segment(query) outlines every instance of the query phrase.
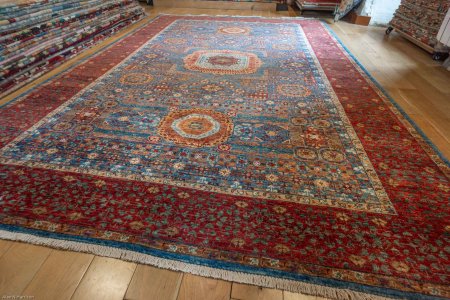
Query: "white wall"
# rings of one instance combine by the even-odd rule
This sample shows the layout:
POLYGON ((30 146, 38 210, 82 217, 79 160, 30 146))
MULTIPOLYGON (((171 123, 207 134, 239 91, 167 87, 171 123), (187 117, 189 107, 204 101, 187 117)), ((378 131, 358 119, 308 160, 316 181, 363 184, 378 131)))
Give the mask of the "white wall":
POLYGON ((360 15, 371 16, 371 20, 370 25, 386 25, 392 18, 395 11, 398 7, 400 3, 400 0, 365 0, 358 9, 358 12, 360 15))

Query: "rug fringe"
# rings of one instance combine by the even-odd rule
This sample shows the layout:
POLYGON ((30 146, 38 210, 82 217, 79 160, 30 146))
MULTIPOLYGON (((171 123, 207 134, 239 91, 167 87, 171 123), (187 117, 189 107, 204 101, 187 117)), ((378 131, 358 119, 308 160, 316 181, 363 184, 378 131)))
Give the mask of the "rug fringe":
POLYGON ((273 277, 226 270, 172 260, 122 249, 106 246, 80 242, 41 237, 29 234, 0 230, 0 239, 24 242, 32 244, 46 246, 62 250, 67 250, 92 254, 95 255, 119 259, 130 262, 150 265, 164 269, 183 272, 201 276, 263 287, 283 290, 295 293, 298 293, 339 300, 386 300, 391 298, 383 297, 351 290, 331 287, 280 278, 273 277))

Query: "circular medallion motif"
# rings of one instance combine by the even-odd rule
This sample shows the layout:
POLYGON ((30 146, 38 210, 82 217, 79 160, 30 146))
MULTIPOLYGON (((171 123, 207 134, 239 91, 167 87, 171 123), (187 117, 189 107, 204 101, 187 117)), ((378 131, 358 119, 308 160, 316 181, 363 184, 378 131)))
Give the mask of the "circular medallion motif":
POLYGON ((150 53, 150 54, 145 55, 145 57, 150 59, 154 59, 158 57, 158 55, 154 53, 150 53))
POLYGON ((93 129, 94 128, 90 125, 81 125, 77 127, 76 127, 75 131, 81 134, 83 134, 91 132, 93 129))
POLYGON ((140 85, 145 84, 153 80, 153 78, 151 75, 143 73, 133 73, 124 75, 120 78, 120 82, 123 84, 132 85, 140 85))
POLYGON ((301 85, 297 84, 282 84, 277 86, 277 91, 283 95, 291 97, 306 97, 310 95, 311 95, 311 91, 305 87, 301 85))
POLYGON ((72 126, 72 124, 68 122, 60 122, 56 124, 55 124, 53 128, 56 131, 65 131, 71 128, 72 126))
POLYGON ((336 163, 340 163, 344 161, 345 160, 345 156, 344 155, 341 151, 330 149, 326 149, 322 151, 321 150, 321 154, 322 158, 329 162, 336 163))
POLYGON ((231 50, 200 50, 188 55, 184 58, 184 67, 188 70, 206 73, 221 74, 233 75, 238 74, 251 74, 256 72, 261 67, 262 62, 256 54, 231 50))
POLYGON ((204 114, 198 114, 194 113, 181 118, 176 120, 172 123, 171 128, 181 136, 186 138, 195 139, 199 140, 210 136, 217 133, 220 128, 220 124, 216 120, 209 116, 204 114))
POLYGON ((321 119, 317 119, 313 121, 314 125, 315 125, 320 128, 327 128, 331 127, 331 125, 329 121, 321 119))
POLYGON ((226 141, 232 132, 233 127, 232 122, 226 114, 208 109, 185 109, 187 110, 182 110, 170 112, 161 122, 158 131, 158 133, 166 139, 177 144, 195 147, 205 147, 217 145, 226 141))
POLYGON ((303 160, 315 160, 317 159, 317 155, 316 152, 312 149, 301 147, 295 149, 295 154, 298 159, 303 160))
POLYGON ((241 27, 224 27, 219 29, 219 32, 227 34, 246 34, 250 32, 249 28, 241 27))
POLYGON ((222 66, 230 66, 235 65, 239 63, 239 59, 235 57, 226 56, 216 55, 218 56, 209 57, 207 61, 212 65, 217 66, 217 65, 222 66))
POLYGON ((112 108, 118 105, 118 103, 116 101, 112 100, 107 100, 109 101, 105 101, 102 105, 107 108, 112 108))
POLYGON ((291 119, 291 123, 295 126, 303 126, 307 124, 308 124, 308 120, 304 118, 299 117, 295 117, 291 119))

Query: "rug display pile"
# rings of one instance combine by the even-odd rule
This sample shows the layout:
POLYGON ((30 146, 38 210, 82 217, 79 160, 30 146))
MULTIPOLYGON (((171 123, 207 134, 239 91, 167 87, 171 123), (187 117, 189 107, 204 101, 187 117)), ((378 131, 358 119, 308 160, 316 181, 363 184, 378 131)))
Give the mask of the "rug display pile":
POLYGON ((447 12, 450 7, 450 1, 446 0, 435 0, 431 1, 425 0, 402 0, 400 6, 396 11, 393 18, 390 23, 395 29, 399 30, 415 40, 419 41, 432 49, 436 47, 438 43, 437 39, 437 35, 447 12))
POLYGON ((0 96, 35 78, 88 47, 109 36, 118 30, 140 19, 144 14, 143 10, 135 0, 110 0, 106 1, 94 0, 77 1, 47 0, 28 1, 11 1, 4 3, 0 3, 0 96))
POLYGON ((335 18, 334 16, 335 21, 337 21, 343 18, 353 10, 357 8, 362 2, 362 0, 342 0, 339 5, 335 12, 335 18))
POLYGON ((0 108, 0 238, 97 254, 205 276, 339 299, 377 299, 382 296, 413 299, 434 299, 450 296, 448 266, 450 184, 448 162, 352 57, 321 21, 309 19, 278 19, 164 15, 157 18, 145 26, 0 108))
POLYGON ((322 10, 335 11, 341 2, 341 0, 296 0, 296 3, 298 7, 302 10, 322 10))

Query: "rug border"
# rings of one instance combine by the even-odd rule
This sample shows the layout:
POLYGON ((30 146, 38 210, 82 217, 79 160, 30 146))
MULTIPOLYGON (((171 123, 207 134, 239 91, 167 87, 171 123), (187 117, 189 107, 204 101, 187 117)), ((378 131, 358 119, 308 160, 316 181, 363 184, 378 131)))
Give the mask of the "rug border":
POLYGON ((379 287, 303 274, 295 274, 282 271, 252 267, 230 262, 221 262, 216 260, 159 250, 124 242, 112 241, 94 238, 63 234, 11 225, 0 224, 0 239, 45 246, 57 249, 85 253, 153 266, 159 268, 188 273, 210 278, 283 290, 337 300, 348 299, 380 300, 397 299, 406 299, 429 300, 444 299, 440 297, 379 287))
MULTIPOLYGON (((302 274, 297 274, 269 269, 265 269, 209 259, 191 256, 183 254, 167 252, 127 243, 55 233, 5 224, 0 224, 0 239, 23 242, 65 250, 90 253, 96 255, 120 259, 203 276, 230 281, 249 284, 336 299, 375 299, 402 298, 406 297, 410 299, 443 299, 435 296, 367 285, 358 283, 302 274)), ((97 52, 87 56, 68 68, 59 72, 1 105, 0 109, 15 102, 29 94, 35 89, 45 84, 64 73, 69 72, 76 67, 150 24, 161 16, 229 18, 245 18, 292 20, 309 19, 321 22, 342 48, 384 95, 399 111, 417 131, 428 145, 434 150, 448 166, 450 162, 377 81, 372 76, 342 42, 325 20, 317 18, 287 17, 274 17, 211 15, 187 15, 159 14, 123 36, 101 48, 97 52)))
POLYGON ((385 88, 377 81, 360 61, 356 57, 348 48, 332 29, 328 23, 324 20, 320 19, 325 28, 330 32, 332 36, 339 44, 342 48, 364 73, 375 85, 390 102, 413 127, 420 135, 424 140, 436 153, 443 162, 450 168, 450 158, 447 158, 441 151, 433 142, 415 122, 395 100, 385 88))

